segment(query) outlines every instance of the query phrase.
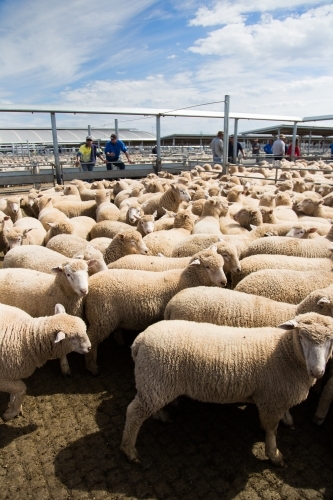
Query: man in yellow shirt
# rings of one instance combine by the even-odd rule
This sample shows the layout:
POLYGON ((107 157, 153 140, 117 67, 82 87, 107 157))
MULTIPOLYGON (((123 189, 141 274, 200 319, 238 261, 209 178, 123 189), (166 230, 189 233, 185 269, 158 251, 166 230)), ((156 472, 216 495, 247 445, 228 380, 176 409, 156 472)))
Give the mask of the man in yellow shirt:
POLYGON ((99 158, 106 163, 106 159, 102 157, 102 153, 99 152, 96 145, 92 143, 93 139, 89 134, 86 138, 85 144, 81 145, 77 154, 76 165, 81 165, 83 171, 93 171, 96 161, 96 157, 100 157, 99 158))

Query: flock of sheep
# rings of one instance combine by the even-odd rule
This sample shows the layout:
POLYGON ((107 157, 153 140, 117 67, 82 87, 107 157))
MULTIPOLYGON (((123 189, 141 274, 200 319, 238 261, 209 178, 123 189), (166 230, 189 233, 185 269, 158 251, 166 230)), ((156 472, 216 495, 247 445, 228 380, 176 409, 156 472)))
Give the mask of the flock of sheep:
POLYGON ((222 175, 220 165, 207 165, 176 175, 164 172, 139 180, 97 181, 89 185, 79 180, 41 192, 32 189, 27 196, 11 196, 0 199, 0 250, 5 254, 0 275, 0 343, 1 347, 0 390, 10 394, 9 406, 2 417, 5 422, 21 414, 26 387, 21 379, 29 376, 49 359, 59 358, 61 371, 65 377, 71 374, 67 356, 72 350, 86 355, 86 368, 94 375, 99 374, 97 346, 112 333, 119 343, 123 341, 121 329, 141 331, 132 346, 137 394, 128 407, 121 449, 131 461, 140 461, 135 444, 142 423, 150 416, 163 420, 168 420, 165 406, 183 395, 202 401, 221 403, 256 403, 261 424, 266 433, 265 452, 274 465, 283 465, 283 458, 276 445, 276 433, 279 422, 294 426, 289 409, 306 398, 311 386, 327 372, 328 381, 322 391, 314 419, 317 424, 323 423, 333 396, 333 275, 332 271, 333 231, 333 175, 324 171, 333 167, 319 162, 281 161, 278 183, 269 165, 245 169, 241 166, 230 166, 228 175, 222 175))

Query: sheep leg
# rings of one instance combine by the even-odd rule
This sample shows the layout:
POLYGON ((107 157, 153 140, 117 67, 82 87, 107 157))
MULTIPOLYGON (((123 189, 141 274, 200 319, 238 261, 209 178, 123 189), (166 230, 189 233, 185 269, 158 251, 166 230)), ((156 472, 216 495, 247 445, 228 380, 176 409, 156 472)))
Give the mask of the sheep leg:
POLYGON ((155 413, 160 409, 156 408, 152 410, 148 409, 147 405, 143 405, 137 394, 134 399, 129 405, 127 409, 125 426, 121 445, 120 449, 124 452, 128 459, 136 463, 140 463, 141 461, 137 451, 135 447, 136 442, 138 433, 143 422, 149 417, 155 413))
POLYGON ((10 400, 7 411, 2 415, 2 418, 5 422, 12 419, 18 415, 22 410, 22 404, 26 391, 26 386, 23 381, 19 380, 0 380, 0 391, 10 393, 10 400))
POLYGON ((318 405, 313 420, 317 425, 321 425, 324 421, 326 417, 329 410, 330 404, 333 398, 333 375, 328 381, 325 386, 320 397, 318 405))
POLYGON ((85 355, 86 367, 94 376, 98 376, 100 373, 99 368, 97 364, 97 345, 92 345, 89 353, 85 355))
POLYGON ((62 375, 66 378, 69 377, 71 377, 71 372, 66 355, 60 358, 60 366, 62 375))
POLYGON ((294 429, 294 425, 293 418, 290 413, 288 409, 283 416, 281 420, 285 426, 290 427, 288 428, 294 429))
POLYGON ((265 412, 259 408, 259 414, 262 427, 265 431, 266 435, 265 444, 265 453, 266 455, 274 465, 282 467, 284 465, 283 458, 281 452, 277 449, 276 440, 276 436, 278 424, 282 416, 282 414, 272 421, 272 417, 265 414, 265 412))

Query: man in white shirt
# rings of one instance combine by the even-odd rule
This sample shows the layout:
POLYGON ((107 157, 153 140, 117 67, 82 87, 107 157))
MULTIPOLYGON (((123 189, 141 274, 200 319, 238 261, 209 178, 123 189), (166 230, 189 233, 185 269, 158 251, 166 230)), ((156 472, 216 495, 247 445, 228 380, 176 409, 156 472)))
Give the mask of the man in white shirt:
POLYGON ((274 142, 272 148, 273 156, 274 160, 281 160, 285 155, 285 144, 283 140, 281 139, 285 139, 285 136, 282 134, 280 134, 279 138, 274 142))

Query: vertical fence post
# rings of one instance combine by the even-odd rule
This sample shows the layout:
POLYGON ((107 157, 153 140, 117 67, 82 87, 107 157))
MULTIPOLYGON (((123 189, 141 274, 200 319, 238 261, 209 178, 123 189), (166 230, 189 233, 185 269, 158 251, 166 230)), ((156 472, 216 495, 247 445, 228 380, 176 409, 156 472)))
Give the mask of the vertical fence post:
POLYGON ((160 115, 157 115, 156 118, 156 142, 157 148, 156 167, 156 171, 159 172, 161 171, 161 142, 160 119, 160 115))
POLYGON ((233 159, 234 163, 237 163, 237 149, 238 131, 238 120, 240 119, 235 119, 234 122, 234 135, 233 152, 233 159))
POLYGON ((115 119, 115 133, 119 139, 119 134, 118 123, 118 119, 115 119))
POLYGON ((230 97, 229 95, 225 95, 224 112, 224 139, 223 144, 224 142, 223 153, 223 163, 222 172, 223 174, 227 173, 228 154, 229 134, 229 113, 230 97))
POLYGON ((57 136, 56 121, 55 114, 56 113, 52 112, 50 113, 51 117, 52 132, 53 142, 53 146, 55 162, 56 174, 57 184, 62 184, 60 165, 59 153, 58 146, 57 136))
POLYGON ((293 131, 292 145, 291 160, 294 161, 295 159, 295 148, 296 144, 297 126, 297 122, 294 122, 293 131))

